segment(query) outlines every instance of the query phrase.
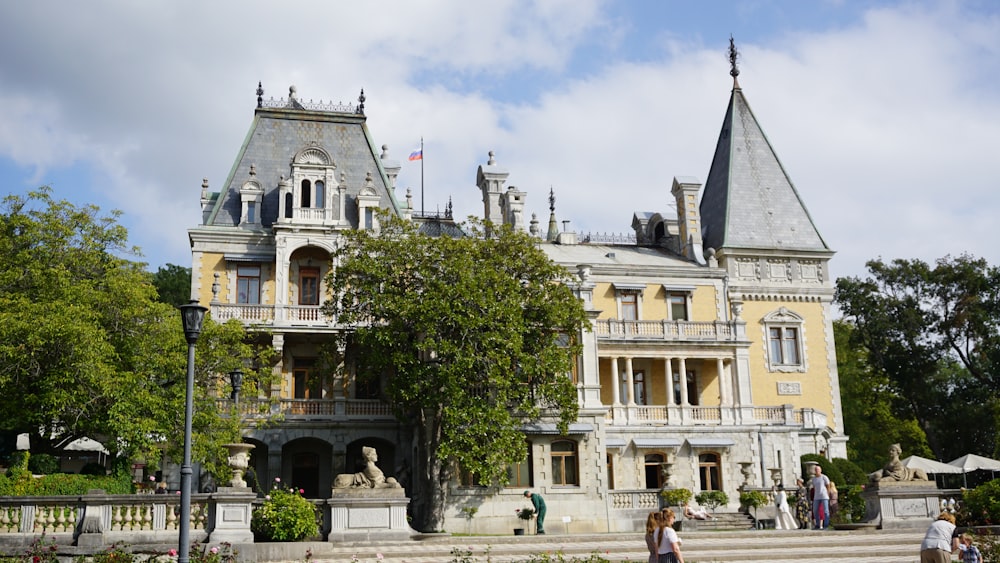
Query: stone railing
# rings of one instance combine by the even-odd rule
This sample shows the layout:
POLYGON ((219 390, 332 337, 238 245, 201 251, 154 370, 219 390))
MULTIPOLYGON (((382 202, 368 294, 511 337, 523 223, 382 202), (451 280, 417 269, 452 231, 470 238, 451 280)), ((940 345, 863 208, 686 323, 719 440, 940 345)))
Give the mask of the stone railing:
MULTIPOLYGON (((50 541, 64 545, 75 543, 82 546, 106 545, 117 542, 135 544, 176 542, 180 519, 180 496, 147 494, 111 495, 97 493, 79 496, 27 497, 0 497, 0 547, 15 547, 29 545, 33 539, 43 535, 50 541)), ((233 500, 232 495, 218 494, 192 494, 189 522, 192 541, 201 541, 209 537, 217 525, 210 520, 210 513, 220 501, 233 500)), ((240 495, 249 515, 249 503, 256 495, 250 494, 240 495)))
POLYGON ((643 510, 650 511, 659 509, 659 498, 657 490, 641 489, 639 490, 613 490, 608 492, 610 505, 613 510, 643 510))
POLYGON ((795 410, 791 404, 775 406, 733 406, 625 405, 610 405, 606 419, 615 426, 644 425, 721 425, 725 424, 762 425, 785 425, 816 429, 824 428, 828 422, 826 414, 811 408, 795 410))
POLYGON ((649 340, 672 341, 731 341, 737 333, 736 324, 732 322, 714 321, 703 322, 666 320, 648 321, 612 319, 601 319, 594 322, 594 330, 595 334, 599 340, 649 340))
MULTIPOLYGON (((246 398, 240 397, 239 409, 241 417, 246 420, 265 419, 280 415, 289 420, 300 418, 383 418, 390 419, 395 418, 390 405, 378 399, 274 399, 246 398)), ((228 398, 220 398, 216 400, 217 406, 222 413, 229 413, 234 401, 228 398)))
POLYGON ((210 309, 213 320, 220 322, 236 319, 248 325, 263 325, 279 327, 290 326, 331 327, 335 324, 333 319, 325 314, 319 305, 278 305, 210 303, 210 309))

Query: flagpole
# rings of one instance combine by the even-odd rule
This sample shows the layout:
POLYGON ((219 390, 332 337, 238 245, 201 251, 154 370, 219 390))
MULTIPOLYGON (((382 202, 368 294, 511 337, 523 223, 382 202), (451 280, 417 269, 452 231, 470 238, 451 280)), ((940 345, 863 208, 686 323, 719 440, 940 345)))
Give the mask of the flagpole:
POLYGON ((421 151, 421 209, 421 215, 423 215, 425 211, 424 204, 424 156, 423 158, 424 142, 421 136, 421 143, 420 147, 421 151))

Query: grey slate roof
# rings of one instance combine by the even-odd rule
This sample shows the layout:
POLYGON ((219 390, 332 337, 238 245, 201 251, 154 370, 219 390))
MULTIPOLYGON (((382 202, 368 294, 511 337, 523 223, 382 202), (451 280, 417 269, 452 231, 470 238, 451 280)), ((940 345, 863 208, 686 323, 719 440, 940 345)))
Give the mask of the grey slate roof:
POLYGON ((381 162, 362 115, 332 111, 318 111, 287 106, 283 108, 257 108, 247 136, 226 181, 205 221, 206 225, 233 226, 238 224, 241 212, 240 188, 250 177, 249 171, 251 164, 255 165, 256 179, 264 188, 260 220, 264 227, 269 227, 278 219, 278 182, 283 175, 287 179, 291 174, 291 162, 294 155, 314 142, 330 154, 336 166, 337 181, 344 172, 347 186, 346 217, 354 228, 358 225, 357 209, 354 200, 364 185, 367 173, 371 172, 382 207, 387 208, 398 214, 399 206, 387 188, 388 182, 381 162))
POLYGON ((808 250, 829 250, 746 101, 741 89, 737 86, 733 90, 700 205, 704 248, 726 248, 808 250))

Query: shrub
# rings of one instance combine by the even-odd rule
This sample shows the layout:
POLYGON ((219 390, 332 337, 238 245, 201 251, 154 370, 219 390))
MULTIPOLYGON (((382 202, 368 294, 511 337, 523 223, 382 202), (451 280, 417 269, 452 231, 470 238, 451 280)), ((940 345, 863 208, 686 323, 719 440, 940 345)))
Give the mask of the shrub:
POLYGON ((806 472, 805 462, 809 461, 813 461, 818 463, 822 469, 822 471, 828 478, 839 486, 846 484, 843 474, 840 471, 832 462, 821 455, 815 454, 806 454, 801 456, 802 468, 801 466, 802 473, 805 477, 804 480, 807 481, 814 475, 806 472))
POLYGON ((1000 522, 1000 479, 996 479, 964 492, 960 519, 966 525, 992 525, 1000 522))
POLYGON ((519 519, 527 521, 531 519, 535 515, 534 508, 522 508, 516 510, 516 514, 519 519))
POLYGON ((96 553, 88 559, 86 556, 79 556, 75 559, 75 563, 132 563, 135 559, 132 553, 123 544, 114 543, 105 550, 101 552, 96 553))
POLYGON ((839 485, 865 485, 868 481, 868 474, 856 464, 845 458, 833 458, 833 464, 841 473, 844 479, 843 483, 836 481, 839 485))
MULTIPOLYGON (((258 534, 267 540, 283 542, 299 541, 307 537, 313 536, 318 533, 317 515, 314 505, 303 497, 301 490, 278 488, 274 488, 261 506, 254 511, 251 520, 251 529, 254 534, 258 534)), ((280 485, 280 479, 275 478, 276 485, 280 485)))
POLYGON ((47 475, 59 473, 60 469, 60 462, 58 458, 49 454, 40 453, 30 457, 28 465, 28 469, 34 474, 39 475, 47 475))
POLYGON ((88 462, 80 471, 80 475, 96 475, 103 476, 107 475, 107 471, 104 465, 99 463, 93 462, 88 462))
POLYGON ((740 506, 744 507, 756 509, 768 503, 767 497, 762 491, 750 490, 741 492, 739 496, 740 506))
POLYGON ((666 506, 681 506, 690 501, 692 497, 692 493, 689 489, 683 488, 677 488, 675 489, 664 489, 659 493, 663 501, 666 506))
POLYGON ((704 491, 694 496, 699 505, 707 507, 709 511, 714 512, 717 507, 728 504, 729 500, 727 495, 722 491, 704 491))

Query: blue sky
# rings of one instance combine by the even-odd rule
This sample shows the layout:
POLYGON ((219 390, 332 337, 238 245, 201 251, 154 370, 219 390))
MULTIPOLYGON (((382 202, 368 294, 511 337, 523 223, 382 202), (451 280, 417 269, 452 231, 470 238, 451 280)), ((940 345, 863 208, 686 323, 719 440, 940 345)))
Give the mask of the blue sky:
POLYGON ((1000 3, 951 1, 763 0, 736 2, 553 0, 318 2, 97 0, 88 2, 0 2, 0 180, 6 193, 22 193, 46 183, 58 197, 124 211, 123 221, 152 269, 167 263, 190 265, 186 229, 198 223, 201 178, 217 189, 224 181, 252 119, 257 81, 263 82, 267 97, 285 97, 292 83, 303 99, 352 102, 364 87, 368 124, 376 143, 404 162, 397 197, 410 187, 419 199, 420 169, 404 157, 425 138, 426 208, 442 208, 451 197, 458 216, 483 213, 474 174, 491 149, 510 174, 509 183, 528 193, 528 211, 546 220, 548 188, 555 189, 558 218, 580 232, 627 232, 634 211, 670 211, 673 176, 706 176, 732 84, 726 52, 731 34, 740 50, 740 85, 825 239, 836 252, 833 275, 861 275, 870 257, 933 259, 966 252, 1000 263, 993 227, 1000 207, 997 134, 1000 129, 1000 3))

